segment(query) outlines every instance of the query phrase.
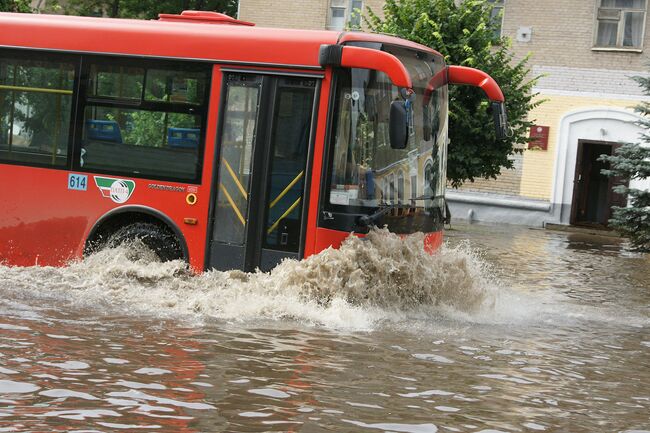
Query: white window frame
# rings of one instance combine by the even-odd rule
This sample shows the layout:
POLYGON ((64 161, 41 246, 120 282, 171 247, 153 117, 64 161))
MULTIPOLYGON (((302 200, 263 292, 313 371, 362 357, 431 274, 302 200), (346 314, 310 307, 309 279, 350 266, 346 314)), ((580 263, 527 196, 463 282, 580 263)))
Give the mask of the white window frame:
POLYGON ((499 26, 499 30, 498 37, 501 37, 503 34, 503 23, 504 23, 506 0, 487 0, 490 5, 492 5, 492 6, 494 10, 498 10, 501 15, 500 18, 501 21, 499 26))
MULTIPOLYGON (((327 13, 327 29, 330 30, 340 31, 344 30, 350 23, 352 16, 353 10, 352 6, 353 4, 353 0, 330 0, 327 13), (343 10, 344 19, 344 23, 342 26, 334 25, 333 22, 333 10, 343 10)), ((360 9, 363 10, 363 0, 362 0, 360 9)))
MULTIPOLYGON (((595 5, 593 36, 593 51, 616 51, 639 52, 643 51, 646 30, 647 10, 649 0, 645 0, 644 9, 634 8, 601 7, 602 0, 596 0, 595 5), (600 20, 598 19, 600 10, 620 11, 620 15, 618 19, 617 30, 616 46, 602 46, 598 45, 598 33, 600 20), (623 46, 625 27, 625 12, 636 12, 643 13, 643 27, 641 33, 641 45, 637 47, 631 47, 623 46)), ((602 20, 605 21, 615 21, 613 20, 602 20)))
POLYGON ((362 19, 361 14, 362 14, 364 5, 363 4, 363 0, 350 0, 349 5, 349 11, 347 16, 347 20, 348 24, 352 24, 352 16, 355 12, 356 9, 358 9, 360 14, 358 18, 359 20, 358 27, 356 28, 360 28, 362 23, 362 19), (353 6, 356 1, 362 5, 358 8, 353 8, 353 6))

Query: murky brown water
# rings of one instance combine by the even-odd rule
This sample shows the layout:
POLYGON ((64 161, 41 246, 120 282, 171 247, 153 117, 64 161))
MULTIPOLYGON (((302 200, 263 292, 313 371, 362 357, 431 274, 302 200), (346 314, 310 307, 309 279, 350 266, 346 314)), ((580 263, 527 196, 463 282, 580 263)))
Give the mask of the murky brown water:
POLYGON ((146 263, 146 253, 133 254, 121 249, 101 253, 65 269, 0 267, 0 431, 40 432, 59 431, 91 432, 338 431, 382 431, 403 432, 650 431, 650 257, 627 252, 617 240, 511 227, 460 226, 447 233, 449 247, 433 258, 417 250, 418 239, 405 242, 378 233, 371 241, 356 242, 303 263, 286 262, 271 274, 213 273, 189 276, 176 264, 146 263))

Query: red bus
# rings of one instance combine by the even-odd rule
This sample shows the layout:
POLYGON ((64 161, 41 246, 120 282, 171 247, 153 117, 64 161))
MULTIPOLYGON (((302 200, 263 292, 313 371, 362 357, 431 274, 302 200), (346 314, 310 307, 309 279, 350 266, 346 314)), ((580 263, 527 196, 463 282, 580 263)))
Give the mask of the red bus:
POLYGON ((499 135, 507 130, 503 93, 487 74, 473 69, 446 65, 441 55, 430 48, 390 36, 353 32, 309 31, 260 28, 218 13, 187 11, 180 15, 161 15, 157 21, 147 21, 44 15, 0 14, 0 228, 0 262, 13 266, 60 265, 102 247, 141 237, 163 260, 185 259, 193 269, 270 269, 286 257, 303 258, 340 243, 352 232, 363 236, 371 226, 386 226, 395 233, 425 232, 430 249, 441 243, 443 225, 447 135, 447 84, 467 84, 481 87, 492 102, 499 135))

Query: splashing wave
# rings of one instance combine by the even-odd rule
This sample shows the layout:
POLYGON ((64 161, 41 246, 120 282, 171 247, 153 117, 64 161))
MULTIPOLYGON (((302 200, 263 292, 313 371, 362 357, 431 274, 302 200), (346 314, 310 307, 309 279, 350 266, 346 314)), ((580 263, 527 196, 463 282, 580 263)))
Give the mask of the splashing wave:
POLYGON ((0 267, 0 289, 24 296, 60 299, 84 305, 102 305, 114 310, 169 316, 188 316, 201 319, 211 317, 229 320, 273 319, 288 318, 332 327, 369 328, 379 321, 406 316, 411 313, 451 311, 469 317, 482 314, 494 308, 498 292, 484 264, 466 244, 456 247, 443 246, 434 256, 424 252, 422 234, 402 238, 385 230, 374 230, 364 240, 350 236, 339 249, 328 249, 303 261, 285 260, 269 273, 232 271, 227 272, 211 271, 194 276, 181 261, 159 263, 152 252, 139 243, 104 250, 64 268, 38 267, 26 268, 0 267))

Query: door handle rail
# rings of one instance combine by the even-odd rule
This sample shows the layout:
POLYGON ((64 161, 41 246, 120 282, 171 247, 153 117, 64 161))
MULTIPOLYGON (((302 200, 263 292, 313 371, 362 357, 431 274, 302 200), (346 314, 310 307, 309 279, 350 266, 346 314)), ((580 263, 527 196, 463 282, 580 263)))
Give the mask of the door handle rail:
POLYGON ((243 196, 247 201, 248 199, 248 195, 245 189, 234 171, 228 162, 225 158, 221 158, 227 170, 230 174, 236 185, 243 196))
POLYGON ((272 209, 289 191, 303 176, 305 171, 301 171, 288 185, 269 205, 269 209, 272 209))
POLYGON ((229 193, 225 186, 221 183, 220 182, 220 187, 223 192, 225 197, 240 221, 244 226, 246 225, 246 221, 241 212, 234 201, 232 197, 229 193))
POLYGON ((299 197, 285 212, 281 215, 267 231, 267 234, 271 234, 277 227, 281 221, 291 213, 299 204, 302 198, 303 197, 299 197))

